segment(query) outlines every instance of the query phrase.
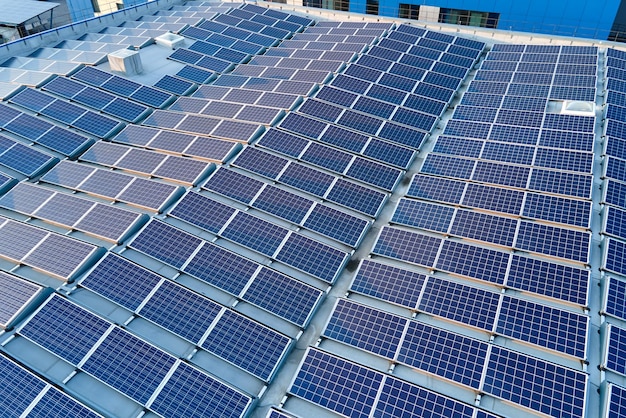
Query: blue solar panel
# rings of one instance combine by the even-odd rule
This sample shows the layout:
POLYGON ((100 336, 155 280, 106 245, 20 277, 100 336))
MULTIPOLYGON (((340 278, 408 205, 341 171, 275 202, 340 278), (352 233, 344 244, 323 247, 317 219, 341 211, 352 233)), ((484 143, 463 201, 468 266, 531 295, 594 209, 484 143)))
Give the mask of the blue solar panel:
POLYGON ((150 293, 157 284, 161 281, 162 277, 124 259, 112 253, 108 253, 102 261, 81 281, 80 285, 89 289, 129 309, 134 311, 150 293))
POLYGON ((328 283, 333 283, 342 269, 348 257, 347 253, 341 251, 298 234, 291 234, 285 242, 276 257, 276 259, 297 269, 310 274, 328 283))
POLYGON ((280 122, 280 127, 287 130, 300 134, 306 137, 314 139, 318 138, 327 125, 326 123, 311 118, 306 116, 295 113, 290 113, 280 122))
POLYGON ((272 214, 295 223, 300 223, 313 204, 313 201, 287 191, 267 185, 254 201, 253 205, 254 207, 272 214))
POLYGON ((361 265, 355 278, 351 286, 351 291, 363 294, 413 309, 416 308, 422 286, 426 277, 421 274, 375 262, 368 260, 364 260, 361 265))
POLYGON ((584 307, 587 302, 587 293, 590 276, 589 271, 569 266, 562 265, 550 262, 514 255, 511 264, 506 283, 510 287, 543 295, 579 304, 584 307))
POLYGON ((538 148, 534 163, 534 165, 544 167, 583 173, 591 173, 592 167, 592 154, 562 150, 557 150, 542 148, 538 148))
POLYGON ((571 355, 582 359, 585 358, 588 322, 587 316, 539 304, 505 296, 502 305, 496 329, 498 333, 517 339, 571 355))
POLYGON ((471 177, 476 161, 471 159, 459 158, 435 154, 429 154, 426 158, 421 169, 422 173, 444 176, 463 179, 468 179, 471 177))
POLYGON ((483 122, 491 123, 496 119, 497 109, 493 108, 489 108, 474 106, 460 105, 455 108, 453 118, 457 120, 461 120, 483 122))
POLYGON ((436 265, 437 269, 494 283, 503 284, 505 277, 509 260, 509 254, 504 252, 479 247, 453 241, 445 241, 436 265))
POLYGON ((272 179, 275 179, 288 163, 288 160, 251 147, 247 147, 240 153, 232 164, 272 179))
POLYGON ((0 398, 0 414, 5 417, 10 418, 18 418, 27 410, 29 406, 41 393, 46 388, 46 383, 12 361, 4 356, 0 356, 0 392, 2 396, 0 398))
POLYGON ((342 174, 353 159, 352 155, 332 148, 327 146, 315 143, 311 143, 302 156, 302 160, 342 174))
POLYGON ((170 213, 170 215, 188 222, 208 231, 215 233, 219 232, 228 221, 236 210, 223 204, 197 193, 190 192, 180 201, 170 213))
POLYGON ((486 141, 479 140, 458 138, 456 137, 440 136, 437 140, 432 152, 454 156, 461 156, 473 158, 478 158, 486 141))
POLYGON ((339 204, 356 210, 367 215, 376 216, 385 201, 387 196, 383 193, 377 191, 342 179, 338 179, 327 196, 328 199, 339 204))
POLYGON ((626 415, 626 389, 620 387, 613 384, 608 384, 606 404, 607 404, 607 408, 605 416, 606 418, 619 417, 626 415))
POLYGON ((575 261, 578 261, 587 263, 589 258, 590 234, 586 232, 571 230, 529 222, 521 221, 515 247, 521 249, 575 261))
POLYGON ((151 221, 133 241, 130 246, 135 249, 153 257, 162 262, 177 268, 182 267, 190 256, 192 255, 201 244, 202 240, 190 234, 159 221, 151 221))
POLYGON ((407 383, 401 380, 389 377, 385 381, 373 416, 397 417, 416 418, 428 416, 435 418, 445 418, 449 417, 468 418, 472 417, 475 409, 463 403, 458 402, 422 388, 418 386, 407 383), (423 399, 429 400, 425 402, 416 401, 423 399))
POLYGON ((314 349, 309 350, 289 391, 293 395, 310 401, 343 415, 355 418, 368 418, 377 399, 377 395, 383 380, 382 374, 314 349))
POLYGON ((496 141, 529 145, 536 145, 540 130, 526 127, 494 124, 489 135, 489 139, 496 141))
POLYGON ((563 195, 584 198, 590 198, 593 179, 591 175, 586 175, 546 170, 534 169, 530 179, 529 188, 533 190, 550 192, 551 193, 557 193, 563 195))
POLYGON ((613 239, 609 239, 606 248, 605 259, 604 266, 607 270, 615 272, 623 275, 626 274, 626 261, 626 244, 620 241, 617 241, 613 239))
POLYGON ((248 302, 256 305, 279 317, 291 322, 303 328, 307 323, 321 297, 322 291, 295 280, 290 277, 267 268, 263 267, 255 277, 254 280, 244 294, 243 299, 248 302))
POLYGON ((487 139, 491 125, 489 124, 457 120, 453 120, 449 121, 444 131, 444 134, 448 135, 468 138, 487 139))
POLYGON ((84 370, 102 381, 143 404, 147 402, 176 361, 173 357, 126 332, 118 328, 114 328, 89 357, 83 366, 84 370))
POLYGON ((426 134, 413 128, 401 125, 393 122, 387 121, 377 135, 378 137, 395 143, 413 148, 419 148, 422 144, 426 136, 426 134))
POLYGON ((465 210, 458 210, 450 230, 451 234, 473 239, 492 243, 509 247, 512 246, 517 225, 517 220, 483 213, 465 210))
POLYGON ((522 192, 510 189, 493 187, 470 183, 463 197, 463 205, 476 208, 480 208, 515 215, 519 215, 521 210, 522 204, 524 197, 524 193, 522 192))
POLYGON ((481 155, 481 159, 525 165, 532 165, 535 152, 535 147, 494 142, 486 142, 481 155))
POLYGON ((607 283, 606 297, 604 303, 604 309, 607 314, 623 319, 626 319, 626 282, 615 277, 607 276, 607 283))
POLYGON ((487 355, 487 343, 475 340, 440 329, 414 321, 410 321, 398 357, 398 361, 408 365, 471 387, 475 389, 479 388, 481 377, 487 355))
POLYGON ((492 292, 433 277, 429 278, 424 288, 424 292, 418 308, 425 312, 489 331, 493 329, 499 300, 499 294, 492 292), (441 302, 455 300, 454 304, 443 303, 441 302))
MULTIPOLYGON (((369 143, 363 153, 364 155, 377 160, 397 167, 404 168, 408 167, 413 158, 414 151, 399 145, 393 144, 373 138, 369 143)), ((326 141, 325 134, 320 139, 320 141, 326 141)))
POLYGON ((52 412, 59 417, 75 417, 96 418, 101 416, 95 413, 83 405, 56 389, 50 388, 34 406, 29 412, 27 416, 31 418, 43 417, 41 418, 49 417, 52 412))
POLYGON ((392 222, 409 226, 446 233, 447 232, 455 210, 453 207, 438 205, 407 199, 401 199, 393 215, 392 222))
POLYGON ((318 204, 311 212, 307 218, 303 226, 344 243, 353 247, 357 245, 369 226, 369 222, 329 207, 318 204))
POLYGON ((272 256, 286 237, 288 231, 284 228, 242 212, 238 212, 221 234, 224 237, 268 256, 272 256))
POLYGON ((381 188, 388 191, 392 191, 395 187, 402 175, 402 171, 397 169, 362 158, 356 158, 350 166, 346 173, 346 175, 381 188))
POLYGON ((562 130, 586 133, 594 133, 595 117, 587 116, 560 115, 556 114, 545 114, 545 115, 542 127, 546 129, 562 130))
POLYGON ((377 240, 373 253, 391 258, 405 261, 425 266, 433 266, 434 261, 441 243, 442 239, 394 228, 388 227, 384 227, 380 235, 377 240))
POLYGON ((225 169, 218 169, 210 179, 205 184, 203 188, 210 190, 244 203, 250 203, 254 197, 260 190, 263 186, 263 183, 259 181, 233 171, 225 169))
POLYGON ((291 340, 284 336, 231 311, 226 311, 211 330, 202 347, 264 380, 269 380, 282 357, 285 353, 291 340))
POLYGON ((153 322, 194 343, 198 343, 221 309, 220 305, 216 304, 201 296, 173 283, 165 281, 158 288, 139 312, 140 315, 153 322))
POLYGON ((413 197, 456 204, 460 203, 465 187, 466 183, 459 181, 418 174, 413 177, 413 180, 406 195, 409 197, 413 197))
POLYGON ((483 390, 492 395, 549 415, 567 418, 584 417, 584 409, 587 378, 586 374, 511 351, 494 345, 490 355, 483 390))
POLYGON ((305 166, 300 164, 295 164, 291 163, 287 167, 280 176, 279 181, 299 189, 313 194, 317 196, 324 196, 336 177, 305 166))
POLYGON ((381 311, 343 299, 339 299, 323 333, 324 336, 378 355, 386 358, 393 359, 397 351, 408 319, 381 311))
POLYGON ((530 168, 480 161, 479 160, 472 176, 473 180, 489 183, 506 185, 521 188, 526 188, 530 172, 530 168))
POLYGON ((295 135, 272 128, 271 127, 263 136, 258 143, 258 145, 275 150, 295 158, 299 157, 309 143, 309 141, 295 135))
POLYGON ((94 345, 110 326, 109 323, 59 296, 55 295, 48 300, 36 314, 19 330, 20 334, 28 338, 72 364, 76 365, 84 358, 94 345))
POLYGON ((552 147, 562 149, 569 149, 581 151, 593 151, 594 134, 587 134, 579 132, 549 130, 543 129, 538 144, 541 146, 552 147))
POLYGON ((589 227, 591 215, 591 202, 544 195, 532 193, 527 193, 522 215, 530 218, 541 219, 571 225, 585 227, 589 227))

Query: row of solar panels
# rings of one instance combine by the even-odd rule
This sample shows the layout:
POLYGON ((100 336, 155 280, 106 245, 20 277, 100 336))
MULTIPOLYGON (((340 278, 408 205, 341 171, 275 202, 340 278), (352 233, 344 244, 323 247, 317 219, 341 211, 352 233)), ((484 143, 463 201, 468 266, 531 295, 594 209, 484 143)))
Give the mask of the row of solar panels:
MULTIPOLYGON (((586 307, 590 273, 584 266, 590 262, 591 174, 594 117, 546 114, 548 99, 560 98, 553 86, 576 87, 584 80, 575 76, 556 77, 561 74, 576 74, 575 68, 557 67, 557 63, 578 63, 594 69, 587 82, 595 101, 596 48, 531 48, 495 45, 447 125, 394 212, 390 222, 401 226, 383 226, 371 254, 374 259, 361 262, 350 291, 394 304, 421 314, 438 317, 519 341, 570 354, 586 355, 589 316, 568 304, 572 302, 586 307), (521 299, 500 291, 500 286, 521 290, 567 302, 563 305, 521 299), (497 286, 492 290, 467 284, 466 278, 497 286), (518 68, 519 63, 538 63, 551 62, 551 66, 518 68), (512 254, 507 248, 519 248, 529 255, 512 254), (498 69, 492 62, 514 63, 498 69), (581 262, 580 267, 560 263, 571 261, 581 262), (479 247, 471 241, 487 242, 491 245, 479 247), (584 138, 568 143, 583 132, 584 138), (540 57, 554 52, 554 57, 540 57), (531 193, 535 190, 551 194, 531 193)), ((375 304, 357 297, 360 303, 340 298, 321 336, 388 359, 394 371, 403 377, 402 365, 451 380, 487 394, 551 416, 584 417, 587 373, 520 354, 483 340, 477 340, 362 304, 375 304), (564 396, 563 378, 571 390, 564 396)), ((378 397, 378 385, 368 404, 366 384, 357 388, 337 384, 330 374, 354 373, 355 364, 313 349, 304 360, 289 393, 347 416, 364 416, 390 410, 378 397), (304 385, 304 381, 318 381, 315 385, 304 385), (342 404, 332 401, 343 396, 342 404)), ((381 400, 391 396, 397 414, 411 414, 415 405, 400 403, 384 389, 381 400)), ((334 346, 323 339, 320 346, 334 352, 334 346)), ((437 416, 449 416, 451 411, 439 410, 437 416)), ((377 373, 362 367, 363 376, 377 373)), ((563 358, 561 364, 576 365, 563 358)), ((465 335, 474 335, 460 327, 465 335)))
MULTIPOLYGON (((621 51, 608 49, 606 61, 607 68, 606 79, 606 102, 604 111, 605 123, 605 130, 603 156, 603 183, 605 190, 603 202, 606 204, 604 208, 602 232, 605 236, 605 250, 603 268, 610 273, 624 274, 622 251, 625 247, 623 241, 626 237, 623 232, 626 204, 622 192, 626 186, 622 183, 626 178, 623 174, 624 167, 623 154, 620 150, 622 140, 626 137, 620 135, 623 119, 623 94, 626 83, 626 74, 623 70, 626 66, 626 55, 621 51)), ((626 352, 624 345, 626 330, 621 323, 607 322, 602 329, 603 350, 601 368, 609 372, 605 376, 607 384, 608 414, 622 414, 624 389, 612 383, 621 383, 614 375, 622 376, 626 375, 624 365, 626 361, 626 352)), ((620 278, 605 274, 603 278, 604 293, 602 312, 611 318, 624 319, 622 298, 626 297, 626 283, 620 278)))

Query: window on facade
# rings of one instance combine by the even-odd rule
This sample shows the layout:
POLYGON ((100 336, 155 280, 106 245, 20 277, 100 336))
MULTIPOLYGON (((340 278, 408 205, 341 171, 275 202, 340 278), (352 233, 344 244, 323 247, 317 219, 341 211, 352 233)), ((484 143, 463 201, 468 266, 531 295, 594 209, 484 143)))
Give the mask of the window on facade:
POLYGON ((499 13, 494 13, 474 11, 454 9, 442 8, 440 10, 439 22, 444 23, 460 25, 484 27, 489 28, 496 28, 499 18, 499 13))
POLYGON ((311 7, 322 8, 333 10, 348 11, 349 9, 349 0, 303 0, 303 6, 307 7, 311 7))
POLYGON ((419 5, 409 4, 405 4, 401 3, 400 2, 399 7, 398 17, 401 18, 409 19, 413 19, 417 20, 419 17, 419 5))
POLYGON ((379 1, 377 0, 367 0, 366 3, 366 14, 378 15, 379 13, 379 1))

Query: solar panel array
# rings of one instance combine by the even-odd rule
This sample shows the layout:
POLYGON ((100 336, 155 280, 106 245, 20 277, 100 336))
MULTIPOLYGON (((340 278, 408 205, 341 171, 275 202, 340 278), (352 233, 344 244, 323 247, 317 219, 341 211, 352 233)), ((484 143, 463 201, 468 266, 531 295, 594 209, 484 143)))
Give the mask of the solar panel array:
POLYGON ((623 117, 626 55, 620 51, 589 46, 486 44, 480 41, 407 24, 363 20, 321 21, 261 5, 191 1, 139 18, 3 62, 0 110, 0 369, 0 415, 43 416, 53 411, 65 416, 218 416, 481 417, 529 415, 572 417, 625 415, 625 274, 626 234, 621 222, 626 208, 623 117), (103 57, 122 48, 131 48, 161 64, 160 73, 128 78, 111 73, 103 57), (171 51, 151 43, 167 30, 185 37, 185 46, 171 51), (602 258, 597 251, 597 213, 602 218, 602 258), (601 120, 593 114, 597 96, 606 98, 601 120))

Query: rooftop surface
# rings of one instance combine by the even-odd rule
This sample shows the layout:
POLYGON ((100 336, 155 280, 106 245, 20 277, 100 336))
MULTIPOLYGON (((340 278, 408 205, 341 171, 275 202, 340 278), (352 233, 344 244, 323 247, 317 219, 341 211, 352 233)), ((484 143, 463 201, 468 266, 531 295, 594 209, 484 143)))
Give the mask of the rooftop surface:
POLYGON ((626 54, 615 44, 590 40, 549 38, 315 10, 269 3, 223 3, 158 1, 34 36, 0 48, 0 400, 0 416, 229 417, 512 417, 517 416, 626 417, 626 228, 626 54))

